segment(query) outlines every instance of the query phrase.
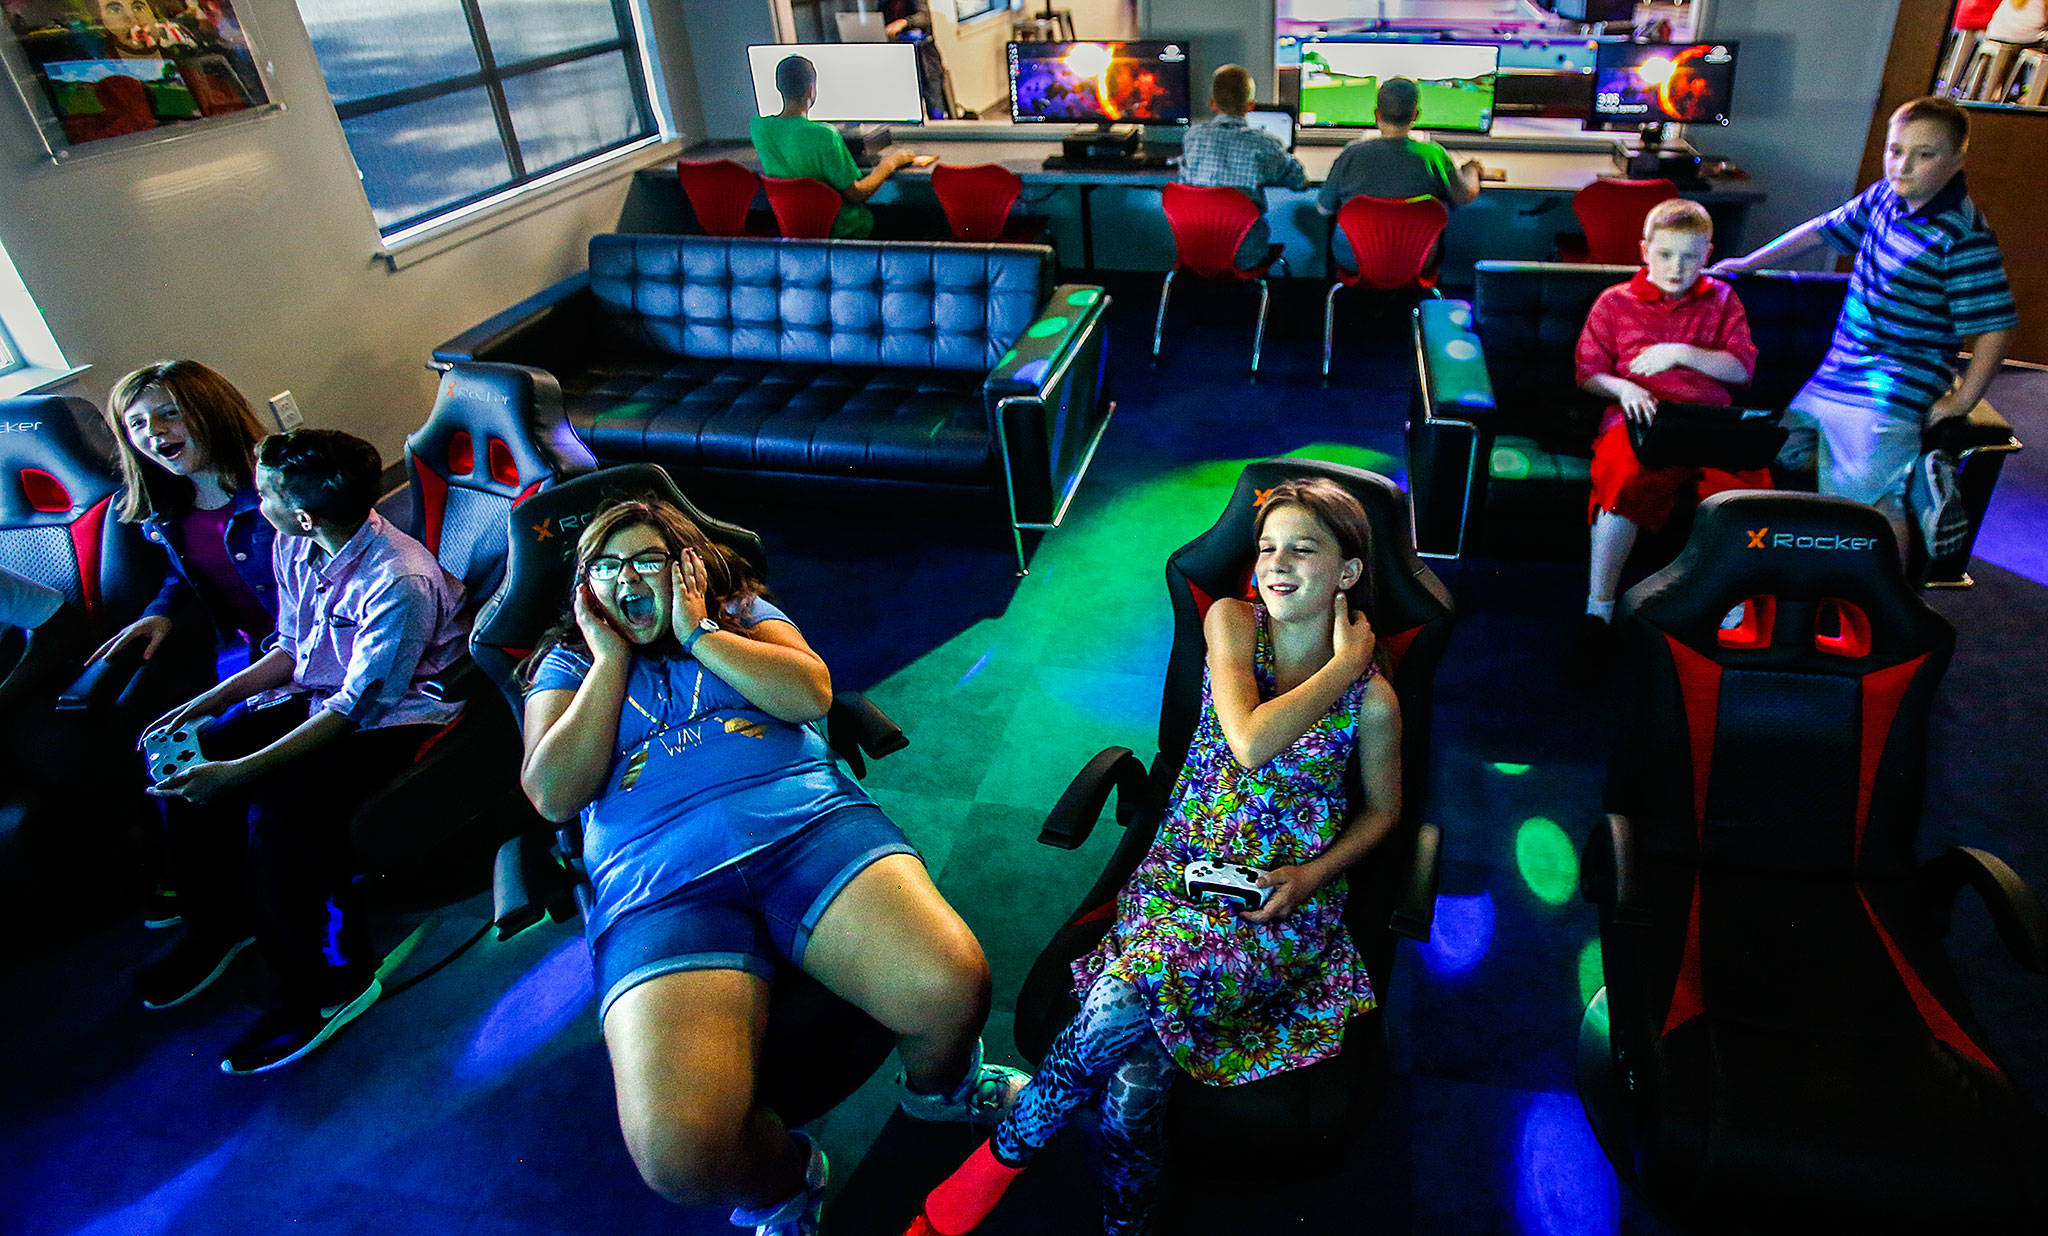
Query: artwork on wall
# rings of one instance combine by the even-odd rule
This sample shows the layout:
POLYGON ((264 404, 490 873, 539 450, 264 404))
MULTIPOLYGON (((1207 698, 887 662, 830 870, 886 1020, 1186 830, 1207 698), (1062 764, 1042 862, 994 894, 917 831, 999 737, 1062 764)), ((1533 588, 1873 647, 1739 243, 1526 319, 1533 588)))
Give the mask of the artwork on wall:
POLYGON ((0 0, 8 21, 7 60, 24 101, 37 118, 44 142, 54 158, 97 142, 138 133, 170 135, 216 117, 252 113, 271 103, 247 36, 231 0, 0 0))

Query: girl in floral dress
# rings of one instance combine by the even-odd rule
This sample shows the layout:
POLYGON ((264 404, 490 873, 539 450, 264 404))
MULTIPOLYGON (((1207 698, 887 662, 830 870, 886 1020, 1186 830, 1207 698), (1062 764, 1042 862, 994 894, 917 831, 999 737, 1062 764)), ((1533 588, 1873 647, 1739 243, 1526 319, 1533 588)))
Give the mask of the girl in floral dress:
POLYGON ((1021 1169, 1080 1105, 1100 1096, 1104 1231, 1112 1236, 1146 1232, 1164 1156, 1163 1105, 1176 1068, 1208 1084, 1237 1085, 1337 1055, 1347 1019, 1375 1007, 1371 981, 1341 920, 1347 891, 1343 873, 1388 834, 1400 812, 1399 717, 1394 692, 1372 663, 1374 638, 1362 608, 1368 595, 1369 527, 1358 501, 1331 481, 1288 481, 1270 492, 1255 521, 1257 602, 1218 600, 1204 619, 1207 659, 1202 712, 1169 808, 1151 847, 1118 899, 1115 924, 1098 948, 1073 965, 1081 1011, 1054 1039, 1036 1077, 989 1141, 933 1193, 905 1236, 962 1236, 980 1224, 1021 1169), (1256 911, 1185 894, 1181 870, 1198 858, 1260 867, 1271 898, 1256 911), (1364 787, 1362 806, 1346 817, 1343 775, 1355 747, 1364 787))

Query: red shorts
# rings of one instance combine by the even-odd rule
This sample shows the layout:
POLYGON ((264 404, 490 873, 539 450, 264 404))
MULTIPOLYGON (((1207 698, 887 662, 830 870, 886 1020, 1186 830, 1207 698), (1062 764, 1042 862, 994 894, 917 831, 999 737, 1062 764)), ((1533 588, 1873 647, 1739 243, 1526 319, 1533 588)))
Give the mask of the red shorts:
POLYGON ((1719 469, 1672 466, 1645 466, 1640 462, 1629 439, 1626 420, 1618 407, 1610 408, 1595 439, 1591 471, 1592 487, 1588 515, 1589 523, 1603 510, 1620 515, 1644 530, 1654 532, 1660 529, 1674 510, 1682 493, 1690 491, 1696 500, 1730 489, 1771 489, 1772 483, 1768 469, 1733 472, 1719 469))

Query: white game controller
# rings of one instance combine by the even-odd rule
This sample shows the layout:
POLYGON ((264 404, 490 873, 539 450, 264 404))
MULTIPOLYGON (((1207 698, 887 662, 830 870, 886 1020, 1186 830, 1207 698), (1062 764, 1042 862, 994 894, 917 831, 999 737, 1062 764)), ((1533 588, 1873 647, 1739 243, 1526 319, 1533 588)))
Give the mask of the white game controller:
POLYGON ((196 722, 189 721, 174 729, 167 726, 149 732, 142 738, 146 770, 153 783, 161 783, 176 773, 206 760, 199 746, 196 722))
POLYGON ((1273 888, 1259 886, 1256 879, 1265 872, 1249 865, 1208 860, 1196 860, 1185 865, 1183 869, 1184 886, 1188 897, 1195 899, 1209 897, 1239 902, 1246 909, 1261 909, 1271 897, 1273 888))

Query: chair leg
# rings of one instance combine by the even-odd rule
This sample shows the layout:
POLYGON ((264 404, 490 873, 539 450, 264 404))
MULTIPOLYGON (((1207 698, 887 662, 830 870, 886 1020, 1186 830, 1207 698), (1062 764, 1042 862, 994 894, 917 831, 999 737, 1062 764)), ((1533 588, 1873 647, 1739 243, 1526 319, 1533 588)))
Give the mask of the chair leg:
POLYGON ((1334 303, 1336 295, 1343 285, 1339 283, 1333 283, 1326 296, 1325 322, 1322 363, 1322 383, 1327 386, 1330 374, 1332 358, 1334 314, 1334 303))
POLYGON ((1269 288, 1267 280, 1263 277, 1258 280, 1259 296, 1259 305, 1252 359, 1251 377, 1255 382, 1258 377, 1262 353, 1263 337, 1266 323, 1269 299, 1269 288))
POLYGON ((1164 323, 1168 306, 1171 287, 1177 271, 1169 270, 1164 278, 1155 320, 1155 327, 1152 348, 1153 363, 1156 368, 1160 354, 1164 323))

